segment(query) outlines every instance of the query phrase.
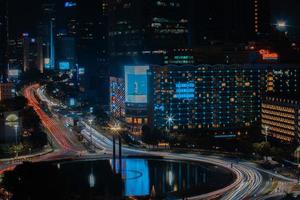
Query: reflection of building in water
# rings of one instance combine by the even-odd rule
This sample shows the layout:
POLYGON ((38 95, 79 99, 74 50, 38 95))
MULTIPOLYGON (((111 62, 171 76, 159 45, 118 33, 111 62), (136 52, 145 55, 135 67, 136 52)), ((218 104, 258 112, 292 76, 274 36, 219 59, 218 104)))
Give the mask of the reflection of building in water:
MULTIPOLYGON (((185 197, 194 195, 199 194, 199 187, 204 193, 213 191, 220 188, 224 187, 224 183, 229 183, 232 177, 228 174, 217 167, 208 166, 204 165, 199 165, 188 163, 182 162, 178 163, 172 162, 155 162, 155 165, 150 159, 149 164, 149 174, 151 178, 151 194, 153 195, 177 193, 176 197, 185 197), (219 180, 220 172, 223 176, 222 182, 219 180)), ((164 196, 155 196, 158 198, 164 198, 164 196)))
MULTIPOLYGON (((227 183, 231 181, 232 177, 230 173, 225 172, 217 167, 180 162, 168 162, 155 160, 133 159, 122 159, 122 176, 124 188, 124 195, 127 196, 144 197, 161 198, 165 198, 171 194, 177 197, 184 197, 200 193, 199 187, 203 193, 210 192, 223 187, 227 183), (222 181, 219 180, 220 173, 223 176, 222 181)), ((116 171, 120 172, 119 162, 116 162, 116 171)), ((111 168, 113 168, 113 162, 111 161, 111 168)))

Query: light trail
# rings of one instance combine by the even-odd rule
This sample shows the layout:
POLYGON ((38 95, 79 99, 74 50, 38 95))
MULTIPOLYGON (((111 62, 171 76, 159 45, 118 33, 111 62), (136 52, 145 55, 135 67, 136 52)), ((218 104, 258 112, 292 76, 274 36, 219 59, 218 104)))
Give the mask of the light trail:
POLYGON ((44 126, 55 140, 55 141, 59 146, 62 150, 69 151, 77 152, 79 149, 75 148, 72 144, 72 141, 67 137, 66 136, 65 131, 57 124, 55 120, 51 118, 42 110, 38 101, 35 97, 34 92, 39 88, 39 84, 35 84, 28 87, 24 90, 24 96, 28 99, 29 105, 31 105, 40 118, 42 123, 44 126))

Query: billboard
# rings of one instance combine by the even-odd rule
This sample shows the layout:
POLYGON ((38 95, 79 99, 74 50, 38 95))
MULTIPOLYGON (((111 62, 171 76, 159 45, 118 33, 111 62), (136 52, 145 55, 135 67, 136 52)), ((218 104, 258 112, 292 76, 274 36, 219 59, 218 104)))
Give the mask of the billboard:
POLYGON ((126 103, 147 103, 148 85, 147 69, 148 70, 149 70, 149 66, 125 66, 125 99, 126 103))
POLYGON ((68 62, 62 61, 64 62, 59 62, 59 69, 62 70, 69 70, 70 68, 70 63, 68 62))

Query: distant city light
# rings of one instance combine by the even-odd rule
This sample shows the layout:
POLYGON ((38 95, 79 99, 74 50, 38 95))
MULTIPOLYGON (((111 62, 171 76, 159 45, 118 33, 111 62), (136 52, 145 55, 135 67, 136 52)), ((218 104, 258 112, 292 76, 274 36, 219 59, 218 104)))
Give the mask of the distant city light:
POLYGON ((77 4, 76 2, 65 2, 65 6, 66 8, 70 7, 74 7, 78 5, 77 4))
POLYGON ((285 21, 278 21, 276 25, 277 29, 282 30, 286 29, 287 25, 285 21))

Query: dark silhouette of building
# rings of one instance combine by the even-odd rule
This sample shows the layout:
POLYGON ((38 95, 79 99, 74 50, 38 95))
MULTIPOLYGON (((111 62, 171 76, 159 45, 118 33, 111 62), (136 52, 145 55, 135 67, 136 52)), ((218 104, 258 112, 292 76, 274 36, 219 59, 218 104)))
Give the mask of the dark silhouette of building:
POLYGON ((191 24, 193 36, 193 45, 209 44, 219 42, 223 43, 226 42, 241 42, 257 40, 269 35, 271 30, 270 17, 270 0, 207 0, 201 1, 195 0, 191 0, 190 6, 191 14, 191 24))
POLYGON ((8 60, 7 55, 8 37, 8 24, 7 7, 7 3, 9 3, 5 0, 0 0, 0 70, 1 82, 6 82, 7 74, 7 67, 8 60))
POLYGON ((112 0, 109 4, 109 41, 110 55, 113 62, 111 69, 111 73, 117 73, 121 74, 122 70, 122 66, 126 65, 140 64, 159 63, 163 62, 163 58, 167 51, 171 49, 186 48, 188 45, 189 39, 188 34, 189 25, 188 21, 187 8, 188 1, 184 0, 165 1, 139 0, 112 0))

